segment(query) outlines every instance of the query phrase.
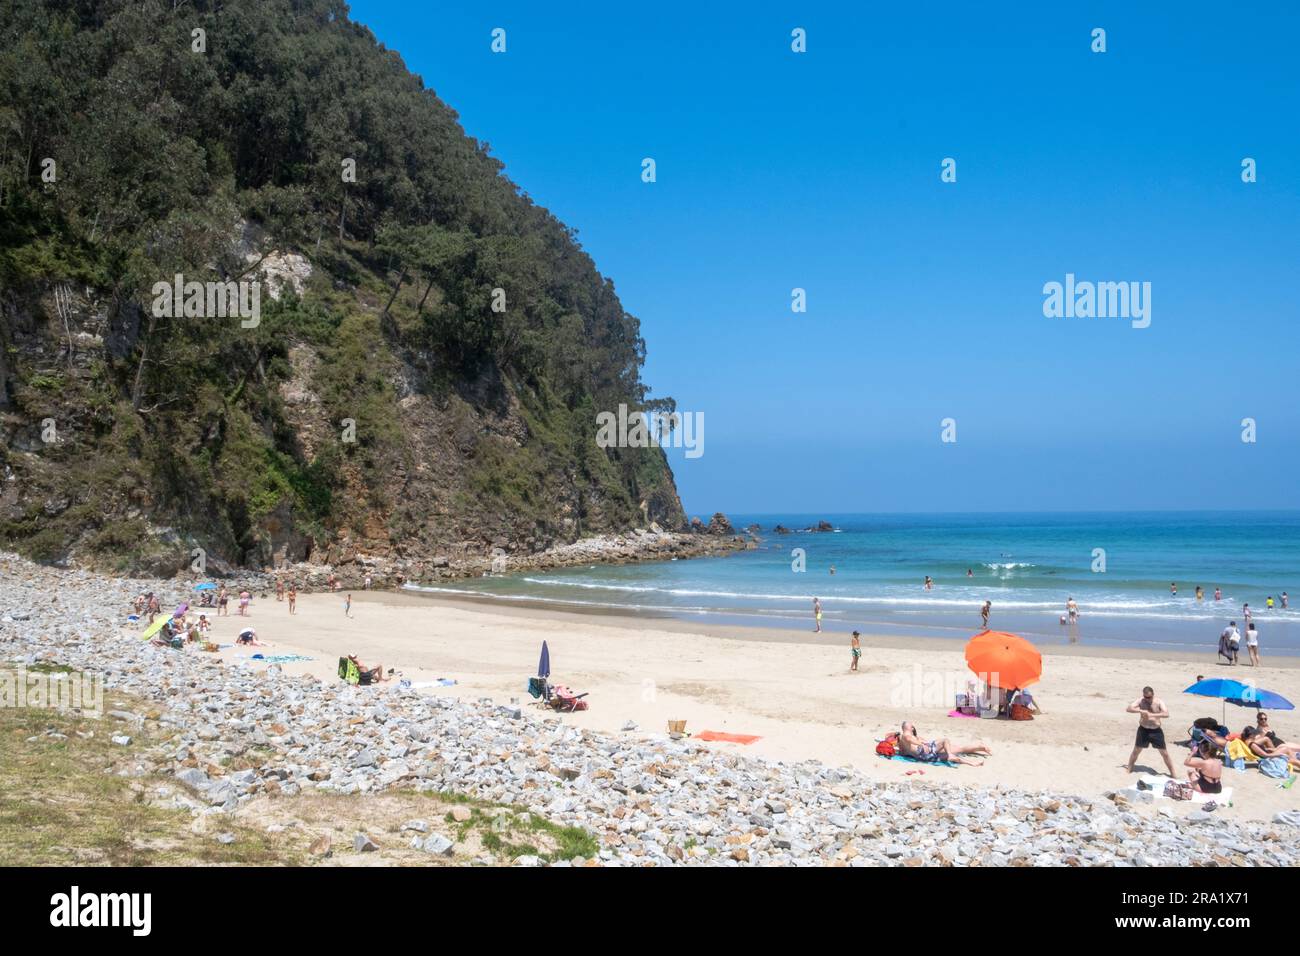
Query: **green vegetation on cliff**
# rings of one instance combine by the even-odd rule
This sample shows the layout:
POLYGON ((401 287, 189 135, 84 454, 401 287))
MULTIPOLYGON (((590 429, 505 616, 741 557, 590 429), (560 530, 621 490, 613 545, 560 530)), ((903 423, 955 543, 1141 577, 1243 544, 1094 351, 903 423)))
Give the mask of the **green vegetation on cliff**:
POLYGON ((603 409, 672 407, 647 397, 639 326, 565 226, 522 194, 483 145, 465 136, 454 113, 347 14, 346 4, 324 0, 240 0, 224 3, 3 1, 0 22, 0 439, 0 541, 45 560, 78 557, 158 570, 180 567, 194 546, 235 564, 357 549, 423 555, 446 547, 536 549, 586 533, 684 521, 670 471, 659 449, 599 449, 594 443, 594 414, 603 409), (201 282, 262 278, 260 324, 246 329, 238 318, 158 316, 151 289, 178 274, 201 282))

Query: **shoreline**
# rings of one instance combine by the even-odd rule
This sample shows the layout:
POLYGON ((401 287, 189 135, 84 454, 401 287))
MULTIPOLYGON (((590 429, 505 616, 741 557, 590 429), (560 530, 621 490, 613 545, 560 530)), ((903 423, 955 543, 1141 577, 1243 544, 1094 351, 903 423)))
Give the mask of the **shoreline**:
MULTIPOLYGON (((651 610, 632 610, 596 605, 565 605, 525 597, 508 599, 493 595, 439 594, 435 592, 401 589, 353 592, 353 601, 395 606, 443 605, 469 611, 488 611, 509 617, 538 618, 576 623, 595 620, 606 626, 642 631, 650 623, 659 630, 738 640, 847 648, 851 626, 824 627, 821 633, 773 624, 737 624, 690 619, 684 614, 651 610)), ((1187 662, 1200 656, 1198 652, 1172 650, 1156 646, 1129 646, 1077 643, 1037 643, 1045 657, 1050 655, 1187 662)), ((872 646, 886 649, 960 651, 979 628, 974 628, 964 637, 950 637, 863 632, 864 652, 872 646)), ((1234 667, 1215 663, 1215 648, 1207 646, 1203 668, 1215 668, 1216 673, 1200 672, 1208 676, 1224 676, 1216 671, 1251 673, 1257 669, 1244 662, 1234 667)), ((1300 656, 1278 653, 1265 658, 1260 672, 1271 669, 1300 670, 1300 656)), ((1240 655, 1246 661, 1244 644, 1240 655)))

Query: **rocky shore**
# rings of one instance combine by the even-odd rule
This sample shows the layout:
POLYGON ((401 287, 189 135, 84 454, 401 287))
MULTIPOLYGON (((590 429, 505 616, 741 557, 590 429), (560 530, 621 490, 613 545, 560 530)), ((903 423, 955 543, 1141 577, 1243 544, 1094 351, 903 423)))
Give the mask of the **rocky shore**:
POLYGON ((599 535, 529 553, 512 553, 498 547, 485 555, 468 549, 416 559, 367 554, 344 548, 332 549, 322 556, 325 561, 295 563, 267 570, 255 578, 262 587, 267 578, 291 579, 307 590, 325 589, 332 578, 343 588, 360 589, 368 576, 374 588, 391 588, 407 583, 435 583, 485 575, 550 569, 593 564, 620 564, 727 555, 755 546, 752 539, 735 533, 725 517, 719 514, 707 525, 700 524, 694 532, 665 531, 655 526, 619 534, 599 535))
MULTIPOLYGON (((283 673, 277 665, 153 647, 122 628, 130 598, 144 587, 161 593, 165 608, 185 596, 176 582, 116 579, 78 571, 58 571, 3 554, 0 558, 0 666, 6 669, 43 662, 103 675, 107 689, 148 702, 138 711, 109 713, 104 723, 130 759, 124 773, 172 780, 153 797, 192 814, 248 823, 253 799, 287 800, 308 790, 361 794, 410 789, 457 793, 521 807, 561 825, 587 829, 600 847, 593 857, 553 865, 1154 865, 1291 866, 1300 863, 1295 828, 1281 823, 1245 826, 1202 812, 1183 816, 1115 796, 1091 799, 1066 794, 875 782, 860 772, 810 761, 790 763, 751 758, 645 729, 607 735, 577 730, 557 714, 485 699, 469 702, 433 696, 395 684, 361 688, 283 673), (147 727, 158 744, 137 746, 133 729, 147 727), (253 768, 227 770, 235 756, 257 759, 253 768)), ((436 822, 403 834, 404 845, 444 857, 456 843, 451 828, 436 822)), ((385 854, 366 833, 357 833, 357 849, 385 854)), ((484 852, 475 861, 487 864, 511 862, 484 852)), ((517 865, 537 865, 538 857, 520 856, 517 865)))

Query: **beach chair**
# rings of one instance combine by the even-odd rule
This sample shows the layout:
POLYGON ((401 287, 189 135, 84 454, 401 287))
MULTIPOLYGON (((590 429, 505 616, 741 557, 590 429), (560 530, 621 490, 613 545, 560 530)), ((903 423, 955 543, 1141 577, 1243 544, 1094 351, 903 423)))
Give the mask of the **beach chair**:
POLYGON ((589 694, 576 694, 564 685, 556 685, 553 689, 553 697, 550 705, 556 710, 562 712, 569 712, 582 711, 588 709, 588 703, 584 700, 589 694))

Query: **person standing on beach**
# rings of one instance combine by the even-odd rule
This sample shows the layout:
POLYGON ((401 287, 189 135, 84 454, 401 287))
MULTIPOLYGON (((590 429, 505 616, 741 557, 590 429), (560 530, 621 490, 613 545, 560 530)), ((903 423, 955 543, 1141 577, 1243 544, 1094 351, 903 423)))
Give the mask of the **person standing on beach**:
POLYGON ((345 604, 345 616, 351 619, 351 606, 352 600, 351 595, 349 592, 346 597, 345 604))
POLYGON ((1077 624, 1078 616, 1078 606, 1072 596, 1068 598, 1066 606, 1068 621, 1071 624, 1077 624))
POLYGON ((986 600, 981 610, 982 625, 985 630, 988 630, 989 619, 991 612, 991 601, 986 600))
POLYGON ((1252 617, 1252 615, 1248 603, 1243 603, 1242 613, 1243 619, 1248 628, 1252 617))
POLYGON ((277 578, 276 583, 276 588, 275 590, 277 603, 283 601, 285 592, 284 584, 282 580, 277 578))
POLYGON ((290 614, 296 614, 296 605, 297 591, 296 582, 291 582, 287 593, 288 607, 290 614))
POLYGON ((249 603, 251 600, 251 593, 245 589, 239 593, 239 612, 240 616, 247 616, 247 611, 249 603))
POLYGON ((822 610, 819 598, 815 597, 813 601, 813 605, 815 620, 815 632, 821 632, 822 610))
POLYGON ((1224 658, 1230 664, 1236 664, 1236 648, 1239 637, 1234 620, 1221 632, 1218 651, 1218 655, 1224 658))
POLYGON ((851 653, 852 657, 850 670, 857 673, 861 650, 860 638, 859 631, 852 631, 851 644, 851 653))
POLYGON ((1161 724, 1162 720, 1170 716, 1166 706, 1163 701, 1155 697, 1153 688, 1149 686, 1143 688, 1141 697, 1128 706, 1125 712, 1139 715, 1139 722, 1134 747, 1127 764, 1127 772, 1132 773, 1137 759, 1142 750, 1153 745, 1165 761, 1170 777, 1176 777, 1176 773, 1170 757, 1161 724))
MULTIPOLYGON (((1258 647, 1258 635, 1255 623, 1252 621, 1247 625, 1246 644, 1251 665, 1257 667, 1260 665, 1260 661, 1258 647)), ((1236 655, 1234 651, 1234 662, 1236 655)))
POLYGON ((1266 600, 1266 610, 1274 610, 1274 601, 1273 596, 1269 595, 1266 600))
POLYGON ((1214 594, 1214 599, 1216 602, 1221 600, 1222 597, 1221 590, 1217 585, 1214 594))
POLYGON ((229 615, 228 609, 229 593, 224 583, 220 589, 218 595, 218 615, 225 616, 229 615))

